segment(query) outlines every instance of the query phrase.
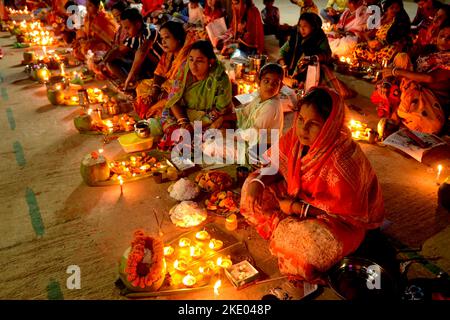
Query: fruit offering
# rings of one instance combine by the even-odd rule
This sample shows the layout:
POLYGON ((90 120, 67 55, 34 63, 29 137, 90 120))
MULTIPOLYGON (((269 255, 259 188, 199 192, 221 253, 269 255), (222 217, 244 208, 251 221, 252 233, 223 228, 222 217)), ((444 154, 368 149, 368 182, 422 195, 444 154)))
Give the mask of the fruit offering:
POLYGON ((207 172, 203 172, 198 174, 195 180, 199 187, 205 191, 209 192, 222 191, 228 189, 232 186, 233 182, 231 176, 225 172, 219 171, 211 171, 207 172))
POLYGON ((239 213, 239 195, 236 194, 230 191, 217 191, 212 194, 210 198, 205 201, 205 203, 207 210, 215 212, 219 214, 225 214, 227 215, 233 213, 239 213))

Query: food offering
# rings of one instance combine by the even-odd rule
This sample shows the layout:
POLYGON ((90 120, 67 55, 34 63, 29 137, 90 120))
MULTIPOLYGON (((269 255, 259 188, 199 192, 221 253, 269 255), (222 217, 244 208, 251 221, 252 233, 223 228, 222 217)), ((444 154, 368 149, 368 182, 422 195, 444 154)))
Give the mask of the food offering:
POLYGON ((240 198, 239 194, 235 193, 231 191, 217 191, 210 195, 209 199, 205 200, 206 209, 210 212, 219 215, 223 216, 227 216, 231 214, 239 212, 239 204, 240 198))
POLYGON ((222 171, 214 170, 216 171, 201 172, 196 176, 195 181, 202 190, 208 192, 212 192, 221 191, 229 189, 233 185, 233 181, 231 177, 228 173, 222 171))
POLYGON ((106 173, 102 171, 101 179, 93 179, 85 173, 86 169, 82 169, 83 180, 90 186, 104 186, 124 183, 127 182, 134 181, 153 176, 154 174, 159 173, 166 175, 168 174, 168 170, 178 170, 165 157, 148 152, 129 154, 114 160, 107 161, 103 155, 100 155, 96 152, 91 153, 91 157, 102 158, 102 169, 108 172, 108 174, 105 179, 106 173), (107 162, 106 169, 104 163, 107 162))
POLYGON ((76 128, 80 133, 87 134, 106 134, 132 132, 134 129, 134 125, 136 121, 133 117, 127 114, 117 115, 112 116, 114 117, 103 119, 99 119, 100 117, 97 111, 90 109, 87 113, 83 112, 79 117, 74 118, 74 124, 76 128))

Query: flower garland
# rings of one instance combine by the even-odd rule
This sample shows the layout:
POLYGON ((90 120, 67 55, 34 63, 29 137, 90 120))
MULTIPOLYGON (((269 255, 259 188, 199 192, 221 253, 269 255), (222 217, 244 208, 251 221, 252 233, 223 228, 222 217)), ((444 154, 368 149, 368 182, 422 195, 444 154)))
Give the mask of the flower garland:
POLYGON ((125 271, 128 275, 127 280, 135 287, 145 288, 146 286, 150 286, 163 277, 164 259, 163 261, 164 253, 164 244, 159 240, 146 235, 142 230, 137 230, 134 234, 134 239, 131 244, 131 249, 127 261, 125 271))

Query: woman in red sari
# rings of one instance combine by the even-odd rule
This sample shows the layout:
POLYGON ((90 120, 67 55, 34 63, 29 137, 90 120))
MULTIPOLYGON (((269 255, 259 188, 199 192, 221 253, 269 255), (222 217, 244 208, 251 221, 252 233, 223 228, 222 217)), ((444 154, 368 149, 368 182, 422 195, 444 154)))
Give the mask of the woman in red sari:
MULTIPOLYGON (((310 281, 318 280, 321 275, 345 256, 356 250, 362 241, 367 230, 379 227, 384 217, 384 208, 381 190, 376 176, 368 160, 358 145, 352 140, 351 135, 344 123, 344 107, 341 99, 336 92, 327 88, 315 87, 299 102, 300 108, 294 127, 279 140, 279 172, 275 175, 264 175, 262 170, 251 174, 243 186, 241 201, 241 213, 263 238, 270 239, 270 249, 272 254, 278 258, 279 267, 281 272, 294 278, 310 281)), ((269 155, 275 153, 271 148, 269 155)))
POLYGON ((254 5, 253 0, 232 0, 232 8, 233 16, 231 24, 232 40, 238 42, 241 50, 248 52, 254 51, 259 54, 264 53, 264 32, 262 19, 258 8, 254 5))

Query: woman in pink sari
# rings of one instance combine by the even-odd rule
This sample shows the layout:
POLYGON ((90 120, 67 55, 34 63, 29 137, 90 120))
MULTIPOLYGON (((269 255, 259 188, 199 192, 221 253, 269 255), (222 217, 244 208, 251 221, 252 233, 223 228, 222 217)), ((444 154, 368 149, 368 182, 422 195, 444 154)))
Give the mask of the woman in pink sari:
MULTIPOLYGON (((342 100, 334 90, 319 87, 311 90, 299 104, 300 108, 294 127, 279 140, 279 170, 277 175, 263 175, 263 170, 251 174, 243 186, 241 201, 241 213, 263 238, 270 239, 270 251, 278 260, 278 264, 281 272, 294 278, 313 282, 342 258, 356 250, 364 238, 366 231, 380 226, 385 215, 381 190, 376 176, 368 160, 358 145, 353 141, 349 132, 344 123, 344 108, 342 100)), ((269 155, 274 153, 271 148, 269 155)))

